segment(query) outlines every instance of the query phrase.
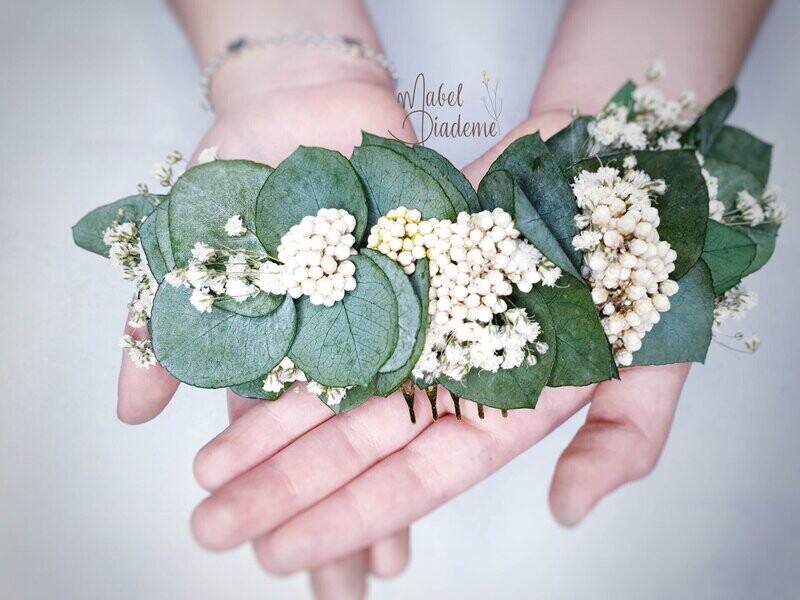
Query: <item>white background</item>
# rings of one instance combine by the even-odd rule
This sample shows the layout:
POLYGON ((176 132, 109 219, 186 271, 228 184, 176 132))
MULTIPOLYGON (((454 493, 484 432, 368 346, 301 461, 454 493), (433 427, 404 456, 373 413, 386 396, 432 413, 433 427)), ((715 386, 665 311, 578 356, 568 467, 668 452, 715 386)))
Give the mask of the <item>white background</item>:
MULTIPOLYGON (((0 597, 19 599, 304 598, 308 595, 304 575, 280 580, 260 573, 248 548, 220 555, 204 552, 193 542, 187 525, 191 508, 204 496, 190 475, 193 453, 226 424, 222 394, 183 388, 165 413, 150 425, 132 428, 115 421, 115 399, 119 336, 129 289, 103 261, 72 246, 69 226, 92 207, 131 193, 153 163, 175 147, 189 152, 211 120, 199 107, 196 65, 166 5, 156 1, 80 0, 65 2, 0 1, 0 295, 0 339, 3 409, 0 418, 0 597)), ((761 303, 742 328, 760 333, 764 345, 756 356, 739 355, 714 344, 707 365, 694 369, 682 399, 669 443, 656 473, 607 500, 575 531, 557 527, 547 509, 546 494, 555 460, 581 421, 577 417, 489 480, 418 523, 413 530, 413 565, 400 580, 373 585, 376 598, 773 598, 800 598, 800 444, 797 437, 800 403, 797 391, 798 232, 798 82, 800 6, 787 0, 774 6, 739 82, 741 100, 732 120, 776 144, 772 179, 783 184, 793 215, 784 227, 775 259, 749 283, 761 293, 761 303)), ((423 69, 430 80, 465 81, 465 116, 483 117, 478 79, 481 68, 501 78, 505 130, 523 117, 558 17, 559 3, 415 2, 373 4, 374 17, 406 85, 423 69)), ((432 144, 460 165, 476 157, 487 144, 462 140, 432 144)))

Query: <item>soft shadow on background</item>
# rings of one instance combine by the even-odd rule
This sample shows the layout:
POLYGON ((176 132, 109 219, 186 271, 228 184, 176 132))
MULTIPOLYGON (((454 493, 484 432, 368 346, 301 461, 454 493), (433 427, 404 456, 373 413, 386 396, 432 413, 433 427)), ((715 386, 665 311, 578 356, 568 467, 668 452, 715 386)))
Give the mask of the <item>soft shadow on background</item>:
MULTIPOLYGON (((195 546, 188 527, 189 512, 203 495, 190 474, 193 454, 227 422, 222 394, 182 387, 175 401, 152 423, 132 429, 115 421, 118 340, 130 290, 103 261, 72 246, 69 228, 87 210, 133 192, 138 181, 148 181, 150 165, 175 147, 189 153, 212 117, 200 109, 197 65, 164 2, 99 0, 5 2, 0 4, 0 187, 1 375, 4 408, 0 421, 0 596, 5 598, 118 599, 306 598, 305 577, 271 578, 259 571, 248 548, 217 556, 195 546)), ((615 494, 575 531, 558 528, 547 510, 547 490, 556 458, 581 422, 582 413, 495 476, 422 521, 412 530, 413 562, 400 580, 373 584, 373 598, 525 598, 800 598, 800 480, 799 406, 797 386, 800 222, 797 179, 800 85, 798 78, 800 5, 786 0, 775 4, 739 81, 740 103, 731 121, 774 143, 773 182, 782 183, 790 210, 774 260, 748 281, 762 301, 740 328, 760 335, 764 343, 756 356, 739 355, 714 343, 707 364, 692 371, 661 463, 652 476, 615 494)), ((482 68, 499 78, 504 132, 523 117, 559 14, 559 2, 371 2, 388 53, 400 67, 402 89, 422 70, 429 81, 464 82, 464 117, 483 118, 479 79, 482 68)), ((431 143, 460 166, 480 154, 491 142, 459 140, 431 143)))

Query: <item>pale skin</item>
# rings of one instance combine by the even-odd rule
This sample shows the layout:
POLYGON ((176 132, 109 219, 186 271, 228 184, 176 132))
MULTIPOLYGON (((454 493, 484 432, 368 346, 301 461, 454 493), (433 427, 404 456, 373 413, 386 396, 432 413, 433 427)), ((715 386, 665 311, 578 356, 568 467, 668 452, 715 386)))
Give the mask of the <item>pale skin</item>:
MULTIPOLYGON (((417 424, 411 424, 401 394, 374 400, 336 419, 317 398, 300 389, 271 404, 248 400, 227 392, 231 425, 198 453, 194 466, 198 482, 212 493, 196 510, 191 525, 200 544, 221 551, 252 540, 259 561, 267 571, 280 574, 309 569, 317 598, 363 597, 367 573, 388 577, 401 572, 409 560, 408 525, 480 481, 529 448, 589 403, 586 420, 557 463, 548 500, 555 518, 565 526, 576 526, 605 495, 653 470, 665 444, 689 365, 624 369, 620 379, 581 388, 545 388, 536 409, 514 411, 506 419, 491 409, 481 421, 473 404, 462 402, 463 421, 457 421, 450 396, 441 388, 438 397, 440 419, 433 423, 427 398, 420 392, 416 398, 417 424)), ((567 5, 527 118, 491 150, 463 170, 475 186, 501 150, 519 136, 539 130, 546 139, 567 124, 574 105, 587 115, 597 111, 623 80, 643 74, 655 56, 665 61, 670 71, 662 86, 672 97, 687 89, 696 90, 699 102, 707 102, 734 82, 769 4, 765 1, 723 0, 630 3, 622 0, 571 0, 567 5)), ((197 148, 218 145, 222 158, 246 158, 276 165, 300 144, 333 148, 348 156, 364 130, 380 134, 402 122, 404 114, 395 101, 390 79, 378 67, 314 49, 258 51, 227 64, 214 79, 215 123, 197 148)), ((326 31, 350 35, 378 48, 379 40, 362 5, 355 0, 321 3, 245 0, 225 4, 209 0, 171 0, 202 65, 232 38, 269 32, 326 31)), ((179 384, 159 366, 142 371, 123 356, 119 385, 118 416, 127 423, 142 423, 161 413, 179 384)))

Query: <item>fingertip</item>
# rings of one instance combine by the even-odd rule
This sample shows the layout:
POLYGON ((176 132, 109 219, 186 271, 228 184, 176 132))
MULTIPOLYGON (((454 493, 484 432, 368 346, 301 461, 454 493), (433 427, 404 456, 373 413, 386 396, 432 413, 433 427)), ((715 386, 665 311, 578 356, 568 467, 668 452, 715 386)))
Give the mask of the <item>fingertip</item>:
POLYGON ((549 504, 551 512, 557 523, 563 527, 568 528, 574 528, 583 520, 587 513, 586 509, 578 505, 573 499, 552 487, 549 497, 549 504))
POLYGON ((117 416, 122 422, 132 425, 142 424, 158 416, 168 404, 178 387, 180 383, 158 364, 145 369, 135 366, 123 351, 118 387, 117 416))
POLYGON ((227 481, 223 474, 230 472, 230 464, 229 455, 226 445, 215 438, 209 442, 199 450, 194 459, 193 464, 193 470, 194 476, 198 484, 204 489, 208 491, 214 491, 227 481))
POLYGON ((288 568, 286 564, 281 563, 279 555, 275 553, 271 541, 270 536, 266 535, 256 539, 253 543, 253 550, 260 567, 266 572, 275 576, 285 576, 293 574, 295 570, 288 568))
POLYGON ((549 504, 551 512, 559 525, 568 528, 574 528, 586 517, 598 500, 593 497, 594 491, 588 484, 592 479, 587 471, 589 466, 580 453, 575 451, 573 447, 568 447, 557 463, 549 493, 549 504))
POLYGON ((226 535, 226 532, 233 531, 238 522, 237 515, 231 512, 229 503, 217 502, 213 495, 199 504, 194 510, 191 517, 190 525, 193 536, 199 545, 210 551, 221 551, 231 549, 238 544, 232 544, 226 535))
POLYGON ((410 561, 409 530, 404 530, 377 542, 369 550, 369 569, 372 574, 381 578, 393 578, 402 574, 407 568, 410 561))

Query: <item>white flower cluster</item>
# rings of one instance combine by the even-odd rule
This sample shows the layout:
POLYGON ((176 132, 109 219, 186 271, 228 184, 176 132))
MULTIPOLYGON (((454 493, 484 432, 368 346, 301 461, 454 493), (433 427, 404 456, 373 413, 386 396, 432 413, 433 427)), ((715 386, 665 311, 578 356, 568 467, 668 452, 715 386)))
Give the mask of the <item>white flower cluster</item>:
POLYGON ((232 250, 215 249, 199 241, 192 249, 192 257, 185 268, 177 268, 165 275, 165 281, 175 287, 185 286, 194 290, 189 301, 199 312, 210 312, 215 301, 221 298, 230 298, 237 302, 242 302, 261 293, 285 294, 286 290, 285 284, 280 288, 282 273, 279 266, 269 261, 264 254, 232 250), (273 277, 273 271, 279 274, 273 277))
POLYGON ((205 148, 198 154, 197 161, 198 164, 206 164, 214 161, 219 160, 218 146, 211 146, 206 148, 205 148))
POLYGON ((635 170, 636 162, 632 156, 624 160, 624 174, 614 167, 601 167, 595 172, 583 171, 575 177, 572 188, 581 212, 574 220, 581 231, 573 240, 573 246, 584 253, 583 275, 592 286, 592 297, 601 312, 604 329, 613 348, 616 361, 621 367, 632 364, 633 353, 641 347, 643 337, 660 319, 659 313, 670 309, 669 297, 678 292, 678 284, 669 278, 677 255, 668 242, 658 240, 659 213, 653 202, 654 196, 665 193, 664 180, 653 180, 641 170, 635 170))
POLYGON ((429 314, 431 319, 422 355, 414 369, 416 378, 431 382, 441 374, 461 380, 472 367, 494 372, 501 368, 510 370, 527 360, 532 365, 536 360, 535 352, 544 353, 546 344, 533 345, 539 334, 539 326, 521 309, 509 309, 505 297, 512 293, 514 284, 521 292, 529 292, 534 284, 554 285, 562 273, 560 269, 545 259, 537 249, 522 239, 509 214, 499 209, 472 214, 461 212, 455 222, 434 219, 419 222, 419 227, 430 223, 430 232, 425 226, 422 243, 430 262, 429 314))
POLYGON ((173 179, 181 174, 175 172, 175 167, 183 161, 183 155, 177 150, 170 153, 163 162, 156 162, 152 167, 151 172, 155 179, 164 187, 169 187, 173 184, 173 179))
POLYGON ((515 228, 511 215, 498 208, 491 212, 485 211, 472 214, 465 212, 459 213, 456 222, 431 219, 435 241, 428 250, 431 278, 429 311, 436 325, 444 326, 451 322, 456 329, 463 322, 490 323, 495 315, 505 312, 507 305, 503 298, 511 294, 513 283, 523 292, 529 292, 534 284, 554 285, 561 274, 561 270, 545 259, 539 251, 520 237, 520 232, 515 228))
POLYGON ((701 167, 701 172, 706 184, 709 198, 709 218, 721 223, 724 221, 725 210, 725 206, 718 198, 719 186, 719 182, 718 178, 710 173, 705 167, 705 161, 703 155, 696 150, 695 155, 698 163, 701 167))
POLYGON ((725 322, 729 320, 742 320, 749 311, 757 305, 758 301, 758 297, 756 293, 746 291, 741 285, 737 285, 724 293, 716 299, 714 314, 713 328, 716 333, 725 322))
MULTIPOLYGON (((746 291, 741 284, 727 291, 722 295, 717 297, 715 301, 714 316, 712 328, 714 337, 719 341, 723 324, 729 320, 738 321, 744 319, 747 313, 758 304, 758 297, 755 293, 746 291)), ((750 352, 756 352, 760 344, 760 339, 755 335, 746 336, 739 331, 730 337, 740 343, 750 352)))
POLYGON ((295 299, 303 295, 308 296, 311 303, 317 305, 331 306, 344 298, 345 292, 354 290, 356 286, 355 274, 355 264, 347 259, 356 252, 353 248, 355 241, 353 234, 356 224, 356 218, 343 209, 323 208, 314 216, 306 216, 283 236, 278 247, 278 260, 282 264, 288 280, 288 293, 295 299))
POLYGON ((286 357, 273 369, 268 373, 263 383, 263 391, 270 393, 276 393, 282 391, 286 385, 299 381, 307 381, 305 374, 299 369, 298 369, 290 358, 286 357))
POLYGON ((766 223, 781 224, 787 214, 786 206, 779 198, 779 188, 770 185, 763 193, 760 198, 756 198, 746 190, 739 191, 735 203, 735 208, 725 213, 722 222, 729 225, 743 225, 754 227, 766 223))
POLYGON ((345 387, 336 387, 326 386, 313 381, 309 381, 306 385, 307 390, 321 398, 324 396, 325 403, 331 406, 335 406, 341 403, 351 386, 345 387))
POLYGON ((310 392, 322 398, 324 395, 326 403, 330 406, 338 405, 345 396, 347 391, 351 387, 337 387, 325 386, 314 381, 308 380, 306 376, 293 362, 290 358, 286 357, 273 370, 268 373, 263 383, 263 390, 269 393, 275 393, 280 392, 288 385, 297 381, 307 382, 306 389, 310 392))
POLYGON ((230 237, 240 237, 247 233, 247 230, 240 215, 237 214, 230 217, 226 222, 224 229, 226 234, 230 237))
MULTIPOLYGON (((686 91, 678 100, 667 99, 659 88, 652 85, 636 86, 632 93, 633 104, 631 108, 611 102, 588 125, 587 130, 594 143, 592 154, 608 149, 628 149, 633 150, 656 149, 676 149, 680 147, 680 136, 695 121, 697 109, 694 92, 686 91)), ((654 81, 662 77, 665 71, 662 64, 652 66, 648 73, 648 79, 654 81)))
POLYGON ((433 223, 428 220, 422 220, 420 211, 401 206, 390 211, 384 216, 380 217, 377 223, 372 227, 368 240, 368 247, 377 250, 393 259, 402 266, 406 274, 412 274, 415 270, 415 261, 426 257, 428 248, 432 248, 437 239, 433 231, 433 223))
POLYGON ((137 367, 144 368, 148 368, 157 363, 152 348, 152 342, 149 338, 140 340, 135 340, 131 335, 124 335, 120 340, 120 347, 127 350, 130 358, 137 367))
POLYGON ((451 322, 441 326, 433 321, 429 326, 423 351, 413 371, 414 377, 430 384, 442 375, 460 381, 473 368, 496 372, 500 369, 512 369, 524 363, 531 366, 537 363, 537 352, 540 356, 548 351, 548 344, 537 340, 541 332, 539 324, 528 315, 524 308, 511 308, 500 315, 501 324, 483 324, 472 321, 464 322, 456 328, 451 322))
MULTIPOLYGON (((118 269, 124 279, 133 282, 136 286, 136 295, 128 306, 129 310, 128 324, 132 327, 139 328, 147 324, 150 317, 154 298, 158 285, 149 268, 140 242, 137 225, 129 221, 115 222, 104 231, 103 240, 108 247, 111 264, 118 269)), ((151 351, 148 355, 142 341, 136 346, 127 345, 126 339, 123 337, 124 347, 129 349, 129 355, 138 366, 148 366, 154 362, 151 351)))

